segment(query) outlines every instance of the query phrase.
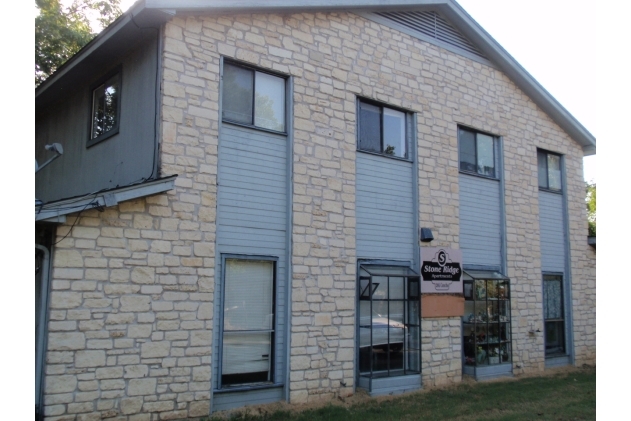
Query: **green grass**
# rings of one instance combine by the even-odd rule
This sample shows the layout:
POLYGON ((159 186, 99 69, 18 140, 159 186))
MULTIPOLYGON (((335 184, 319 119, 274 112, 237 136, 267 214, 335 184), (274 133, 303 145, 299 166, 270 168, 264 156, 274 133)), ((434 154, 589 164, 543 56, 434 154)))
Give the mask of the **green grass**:
POLYGON ((406 395, 390 399, 369 399, 353 405, 328 405, 320 408, 301 411, 278 411, 262 415, 254 415, 247 411, 235 414, 229 419, 241 421, 386 421, 412 420, 497 421, 547 420, 561 421, 596 420, 596 369, 588 368, 551 376, 525 378, 517 380, 492 382, 468 383, 445 389, 440 389, 406 395))

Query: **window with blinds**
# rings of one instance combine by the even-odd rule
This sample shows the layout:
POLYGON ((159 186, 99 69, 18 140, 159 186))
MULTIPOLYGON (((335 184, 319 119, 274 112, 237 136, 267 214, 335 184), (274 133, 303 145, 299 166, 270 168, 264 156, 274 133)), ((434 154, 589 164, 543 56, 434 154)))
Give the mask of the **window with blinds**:
POLYGON ((275 304, 274 300, 275 282, 275 262, 267 260, 226 259, 224 281, 223 324, 222 347, 221 382, 222 386, 243 385, 257 383, 273 382, 273 370, 272 365, 273 357, 275 304))

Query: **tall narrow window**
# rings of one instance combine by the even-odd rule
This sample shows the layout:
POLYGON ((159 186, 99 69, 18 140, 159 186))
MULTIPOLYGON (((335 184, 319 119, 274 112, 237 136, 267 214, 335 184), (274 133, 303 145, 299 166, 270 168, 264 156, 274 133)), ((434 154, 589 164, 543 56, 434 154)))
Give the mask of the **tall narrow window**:
POLYGON ((362 378, 373 378, 397 376, 420 373, 420 277, 410 269, 403 267, 361 266, 359 282, 359 333, 360 337, 359 364, 359 373, 362 378))
POLYGON ((92 92, 92 107, 89 145, 96 143, 118 132, 119 125, 120 91, 120 72, 115 75, 110 77, 106 81, 95 88, 92 92))
POLYGON ((459 128, 458 134, 459 144, 459 166, 461 171, 475 173, 490 177, 497 178, 495 163, 495 138, 490 135, 463 128, 459 128))
POLYGON ((281 132, 285 132, 285 79, 277 76, 229 63, 224 63, 223 73, 222 117, 224 121, 242 124, 281 132))
POLYGON ((359 101, 359 130, 358 149, 364 151, 402 158, 407 158, 406 114, 404 112, 365 101, 359 101))
POLYGON ((547 356, 552 356, 565 353, 565 337, 564 332, 565 328, 564 319, 563 292, 563 280, 562 276, 556 275, 543 275, 543 291, 545 330, 545 351, 547 356))
POLYGON ((273 364, 274 324, 275 262, 266 260, 225 259, 222 353, 221 378, 222 387, 230 386, 273 382, 273 364))
POLYGON ((551 153, 541 150, 537 150, 538 166, 538 175, 539 187, 547 190, 560 191, 562 190, 561 170, 561 156, 556 154, 551 153))

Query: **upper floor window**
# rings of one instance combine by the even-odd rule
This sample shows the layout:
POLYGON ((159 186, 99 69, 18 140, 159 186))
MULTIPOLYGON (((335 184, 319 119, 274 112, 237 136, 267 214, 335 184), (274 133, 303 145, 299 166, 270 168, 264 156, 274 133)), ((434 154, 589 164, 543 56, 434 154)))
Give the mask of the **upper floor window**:
POLYGON ((561 169, 561 155, 551 153, 541 150, 537 150, 538 166, 538 183, 540 188, 558 191, 562 190, 561 169))
POLYGON ((120 111, 121 74, 119 72, 114 75, 109 77, 92 91, 92 106, 90 130, 90 139, 87 145, 92 145, 117 133, 119 129, 120 111))
POLYGON ((280 77, 234 64, 225 62, 223 71, 222 120, 277 131, 282 132, 286 131, 285 116, 285 79, 280 77))
POLYGON ((390 108, 381 105, 360 100, 359 103, 359 130, 358 149, 364 151, 377 153, 400 158, 407 158, 406 113, 390 108))
POLYGON ((497 178, 498 176, 495 163, 495 137, 479 132, 473 130, 460 127, 458 131, 459 147, 459 166, 460 170, 490 177, 497 178))

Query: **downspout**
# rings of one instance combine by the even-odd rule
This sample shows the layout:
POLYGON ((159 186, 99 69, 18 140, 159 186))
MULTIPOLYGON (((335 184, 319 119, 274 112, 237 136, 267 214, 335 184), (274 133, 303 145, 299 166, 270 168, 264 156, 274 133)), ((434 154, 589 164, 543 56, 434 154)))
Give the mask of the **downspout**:
POLYGON ((36 346, 39 350, 39 357, 36 352, 36 413, 39 419, 43 419, 43 372, 45 359, 46 345, 46 328, 48 320, 48 306, 49 284, 50 260, 50 252, 46 247, 36 244, 35 248, 43 253, 43 260, 41 270, 41 289, 40 312, 38 321, 40 328, 36 340, 36 346))

